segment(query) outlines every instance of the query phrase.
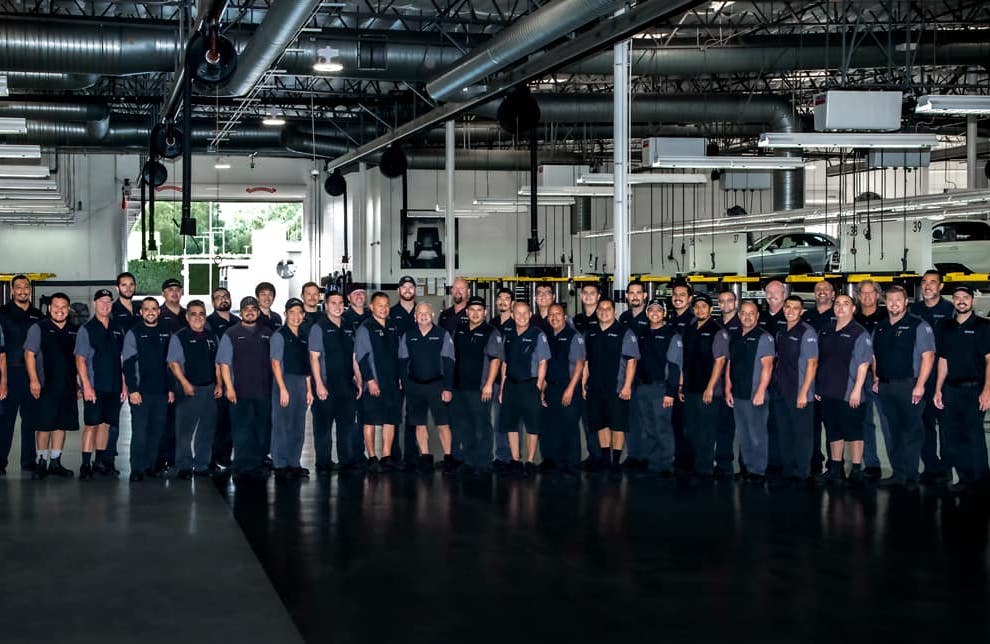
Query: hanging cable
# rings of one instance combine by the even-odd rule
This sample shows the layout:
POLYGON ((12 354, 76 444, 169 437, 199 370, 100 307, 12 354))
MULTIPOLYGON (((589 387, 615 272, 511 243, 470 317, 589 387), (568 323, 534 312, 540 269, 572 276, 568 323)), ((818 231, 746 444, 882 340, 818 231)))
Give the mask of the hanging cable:
POLYGON ((881 181, 880 204, 880 209, 879 226, 880 234, 879 238, 880 244, 880 259, 882 262, 885 258, 884 231, 884 218, 885 208, 884 201, 886 197, 886 169, 884 161, 884 150, 881 149, 881 181))

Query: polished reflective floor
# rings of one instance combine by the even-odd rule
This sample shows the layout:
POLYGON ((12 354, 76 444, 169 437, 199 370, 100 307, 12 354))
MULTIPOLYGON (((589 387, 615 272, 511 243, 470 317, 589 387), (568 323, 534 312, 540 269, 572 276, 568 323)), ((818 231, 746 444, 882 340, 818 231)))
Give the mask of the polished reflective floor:
MULTIPOLYGON (((967 641, 990 642, 989 536, 990 499, 945 497, 929 491, 766 489, 733 482, 694 486, 649 479, 535 477, 527 480, 340 474, 298 482, 243 485, 220 481, 33 481, 13 467, 0 485, 0 642, 295 642, 531 642, 653 640, 659 642, 779 642, 856 640, 934 642, 965 636, 967 641)), ((65 465, 78 469, 78 447, 71 438, 65 465)), ((125 425, 120 452, 128 451, 125 425)), ((117 461, 126 476, 126 458, 117 461)))

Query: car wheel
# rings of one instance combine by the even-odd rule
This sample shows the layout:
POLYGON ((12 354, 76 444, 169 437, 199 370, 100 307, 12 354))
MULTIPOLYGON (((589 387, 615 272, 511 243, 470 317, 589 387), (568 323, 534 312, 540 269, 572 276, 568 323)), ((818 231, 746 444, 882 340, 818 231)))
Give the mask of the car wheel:
POLYGON ((789 274, 793 275, 800 274, 809 274, 813 272, 811 267, 805 258, 796 258, 789 263, 789 274))

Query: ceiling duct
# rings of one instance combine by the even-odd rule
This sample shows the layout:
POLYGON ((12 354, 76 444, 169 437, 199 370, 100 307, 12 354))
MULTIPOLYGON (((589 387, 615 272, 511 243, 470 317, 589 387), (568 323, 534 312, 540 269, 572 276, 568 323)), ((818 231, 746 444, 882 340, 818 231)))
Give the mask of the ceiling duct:
POLYGON ((65 103, 33 102, 9 100, 0 100, 0 117, 19 117, 33 119, 60 121, 93 121, 106 119, 109 115, 110 111, 106 104, 94 103, 65 103))
POLYGON ((26 90, 76 91, 90 88, 100 80, 100 74, 72 74, 52 72, 25 72, 5 71, 0 74, 7 78, 7 86, 10 91, 20 92, 26 90))

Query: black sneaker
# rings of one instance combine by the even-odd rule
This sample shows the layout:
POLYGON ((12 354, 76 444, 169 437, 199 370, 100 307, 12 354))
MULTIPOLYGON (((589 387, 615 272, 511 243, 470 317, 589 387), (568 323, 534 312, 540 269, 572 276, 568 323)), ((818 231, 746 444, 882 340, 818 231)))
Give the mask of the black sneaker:
MULTIPOLYGON (((316 465, 316 471, 318 475, 327 475, 332 473, 336 466, 332 463, 321 463, 316 465)), ((341 469, 345 469, 347 466, 342 464, 341 469)))
POLYGON ((306 468, 302 467, 294 467, 290 468, 296 478, 304 478, 308 479, 310 475, 310 471, 306 468))
POLYGON ((731 472, 721 468, 715 468, 714 472, 714 476, 715 480, 720 481, 728 481, 733 480, 734 474, 731 472))
POLYGON ((273 462, 270 456, 265 456, 262 461, 263 467, 269 470, 273 470, 273 462))
POLYGON ((134 482, 140 482, 144 480, 144 474, 140 470, 136 472, 132 472, 129 477, 129 481, 133 483, 134 482))
POLYGON ((497 474, 502 474, 506 473, 509 465, 507 462, 496 459, 492 460, 492 470, 497 474))
POLYGON ((556 463, 553 459, 549 458, 544 458, 541 462, 538 467, 539 472, 543 473, 547 473, 555 471, 558 467, 556 463))
POLYGON ((281 481, 286 481, 295 478, 291 469, 286 467, 287 468, 273 468, 274 475, 276 480, 281 481))
POLYGON ((48 472, 49 476, 54 476, 62 478, 71 478, 75 475, 72 471, 62 466, 59 458, 55 458, 49 463, 48 472))
POLYGON ((418 459, 415 470, 424 475, 432 474, 435 469, 434 457, 430 454, 421 454, 418 459))
POLYGON ((512 476, 524 476, 525 470, 522 461, 514 460, 509 463, 507 470, 507 473, 512 476))
POLYGON ((863 478, 868 481, 877 481, 881 479, 882 475, 882 471, 880 467, 866 467, 863 471, 863 478))
POLYGON ((92 471, 94 475, 105 476, 111 476, 111 470, 104 461, 96 461, 92 466, 92 471))
POLYGON ((766 481, 766 476, 754 473, 747 474, 747 483, 752 485, 759 486, 763 485, 766 481))
POLYGON ((183 469, 179 471, 177 476, 181 480, 191 480, 193 474, 191 469, 183 469))
POLYGON ((368 458, 367 464, 367 468, 369 472, 374 473, 379 473, 382 471, 380 462, 378 458, 374 456, 368 458))
POLYGON ((523 475, 527 477, 531 477, 535 476, 537 472, 537 468, 534 462, 526 462, 523 466, 523 475))
POLYGON ((589 455, 585 460, 580 463, 579 468, 580 469, 585 472, 596 472, 600 471, 600 460, 589 455))
POLYGON ((857 467, 853 467, 846 481, 846 484, 851 487, 856 488, 862 487, 865 483, 865 474, 862 468, 857 467))
POLYGON ((91 464, 83 464, 80 469, 79 476, 79 481, 85 480, 89 480, 93 479, 93 468, 91 464))
POLYGON ((449 455, 445 455, 442 462, 442 473, 445 475, 453 475, 458 471, 459 467, 457 461, 453 457, 449 455))
POLYGON ((904 478, 896 476, 891 476, 881 480, 879 483, 879 487, 886 488, 897 488, 904 487, 906 482, 904 478))
POLYGON ((43 458, 39 458, 38 462, 34 465, 32 473, 32 480, 42 480, 48 476, 48 466, 43 458))

